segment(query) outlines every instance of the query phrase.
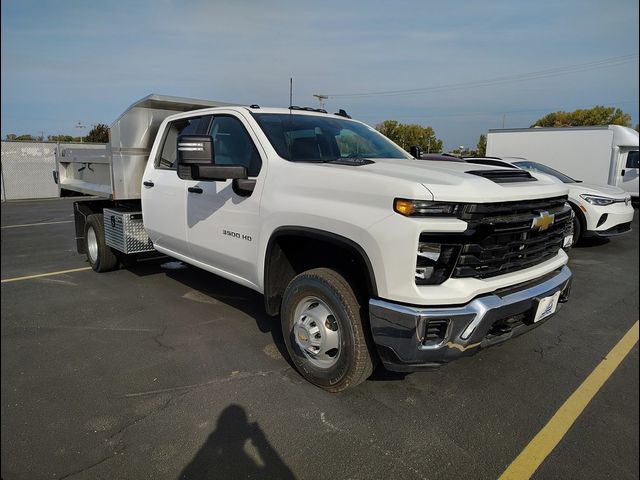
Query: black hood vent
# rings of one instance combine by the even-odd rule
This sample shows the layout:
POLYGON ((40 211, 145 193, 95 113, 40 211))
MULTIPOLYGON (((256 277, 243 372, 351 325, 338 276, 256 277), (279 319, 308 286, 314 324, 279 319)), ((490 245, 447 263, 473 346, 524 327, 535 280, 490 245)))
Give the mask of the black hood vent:
POLYGON ((495 170, 481 170, 467 171, 466 173, 482 177, 497 183, 507 183, 526 182, 537 181, 537 179, 531 175, 528 171, 516 169, 497 169, 495 170))

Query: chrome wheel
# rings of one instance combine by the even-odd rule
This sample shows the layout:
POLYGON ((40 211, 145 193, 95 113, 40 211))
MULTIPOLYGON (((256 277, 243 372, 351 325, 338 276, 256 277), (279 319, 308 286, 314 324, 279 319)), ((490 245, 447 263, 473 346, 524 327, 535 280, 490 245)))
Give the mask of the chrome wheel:
POLYGON ((87 252, 89 259, 92 264, 96 262, 98 258, 98 243, 96 233, 94 228, 89 228, 87 231, 86 246, 87 244, 87 252))
POLYGON ((337 362, 340 355, 340 344, 341 336, 338 323, 331 309, 321 300, 316 297, 304 297, 295 308, 293 331, 296 343, 310 363, 319 368, 330 368, 337 362))

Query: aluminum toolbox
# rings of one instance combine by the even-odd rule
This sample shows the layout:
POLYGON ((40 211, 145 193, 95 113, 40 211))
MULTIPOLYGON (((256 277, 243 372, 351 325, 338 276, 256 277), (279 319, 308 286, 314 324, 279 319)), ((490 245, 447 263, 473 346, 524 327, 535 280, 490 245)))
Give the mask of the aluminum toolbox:
POLYGON ((142 218, 142 212, 119 209, 103 209, 106 245, 126 254, 146 252, 154 250, 153 245, 144 228, 142 218))

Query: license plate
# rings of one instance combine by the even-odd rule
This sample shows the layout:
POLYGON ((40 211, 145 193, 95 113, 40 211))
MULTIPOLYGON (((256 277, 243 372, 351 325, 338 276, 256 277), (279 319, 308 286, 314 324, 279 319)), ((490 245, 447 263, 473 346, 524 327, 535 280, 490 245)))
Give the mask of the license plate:
POLYGON ((538 322, 543 319, 551 315, 556 311, 560 295, 560 290, 553 295, 540 299, 538 305, 534 319, 534 323, 538 322))

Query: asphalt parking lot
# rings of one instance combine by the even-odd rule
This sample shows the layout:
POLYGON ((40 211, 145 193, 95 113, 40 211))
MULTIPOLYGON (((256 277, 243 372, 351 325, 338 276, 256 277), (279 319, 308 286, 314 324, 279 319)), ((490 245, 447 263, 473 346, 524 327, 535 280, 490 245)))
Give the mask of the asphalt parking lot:
MULTIPOLYGON (((84 257, 76 254, 70 199, 2 203, 1 421, 2 425, 2 479, 254 478, 351 479, 378 478, 498 478, 639 318, 639 228, 637 214, 630 234, 607 241, 593 241, 571 251, 570 265, 574 273, 572 297, 558 315, 526 335, 435 371, 401 375, 377 371, 371 380, 344 394, 329 394, 305 382, 286 362, 278 322, 266 316, 260 295, 193 267, 180 268, 167 257, 144 262, 130 269, 101 274, 88 270, 84 257), (68 270, 74 271, 47 276, 32 276, 68 270)), ((535 473, 533 478, 638 478, 638 347, 637 343, 535 473)))

